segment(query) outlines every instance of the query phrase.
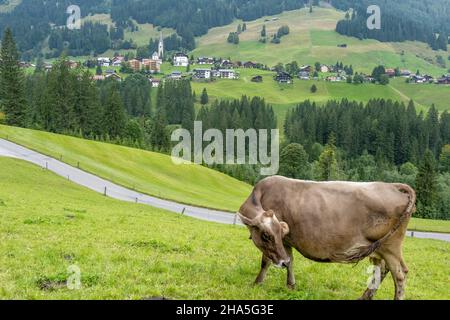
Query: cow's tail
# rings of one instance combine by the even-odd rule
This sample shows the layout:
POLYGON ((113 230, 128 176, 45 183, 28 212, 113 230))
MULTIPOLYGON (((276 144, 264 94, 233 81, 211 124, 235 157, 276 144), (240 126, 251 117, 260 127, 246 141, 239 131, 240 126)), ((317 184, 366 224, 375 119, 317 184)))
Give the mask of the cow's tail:
POLYGON ((339 262, 356 263, 375 252, 385 242, 407 221, 410 219, 416 208, 416 194, 414 190, 409 185, 403 184, 394 184, 400 192, 408 194, 409 198, 408 204, 405 210, 393 228, 384 236, 380 239, 369 245, 357 245, 351 248, 347 251, 343 253, 337 254, 332 257, 332 260, 339 261, 339 262))

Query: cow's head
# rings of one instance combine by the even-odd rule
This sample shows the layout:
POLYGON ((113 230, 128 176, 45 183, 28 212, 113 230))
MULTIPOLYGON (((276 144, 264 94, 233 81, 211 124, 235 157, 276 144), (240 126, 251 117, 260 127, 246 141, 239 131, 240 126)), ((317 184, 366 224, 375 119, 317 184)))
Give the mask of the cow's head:
POLYGON ((261 250, 265 256, 271 260, 277 267, 287 267, 290 262, 290 258, 287 254, 283 244, 283 239, 289 232, 289 226, 284 222, 280 222, 272 210, 269 210, 252 219, 247 218, 239 213, 238 214, 242 222, 247 226, 250 231, 251 235, 250 239, 252 239, 257 248, 261 250))

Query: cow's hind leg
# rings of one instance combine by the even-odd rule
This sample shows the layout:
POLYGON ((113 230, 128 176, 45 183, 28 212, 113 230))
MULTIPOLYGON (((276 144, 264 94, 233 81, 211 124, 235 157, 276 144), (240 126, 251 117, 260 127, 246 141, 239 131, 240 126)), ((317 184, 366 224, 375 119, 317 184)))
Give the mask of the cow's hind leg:
POLYGON ((290 263, 288 264, 287 271, 287 287, 290 289, 294 289, 295 287, 295 277, 293 269, 293 258, 292 247, 285 247, 285 249, 287 253, 290 258, 290 263))
POLYGON ((270 266, 271 262, 269 258, 267 258, 263 253, 261 264, 261 269, 255 281, 255 284, 261 284, 264 280, 266 276, 267 271, 270 266))
POLYGON ((390 272, 386 265, 386 262, 382 259, 378 257, 371 257, 370 260, 372 262, 374 269, 372 278, 366 290, 360 298, 360 300, 372 300, 378 289, 381 284, 386 276, 390 272))
POLYGON ((383 256, 386 261, 387 266, 391 272, 395 285, 395 293, 394 300, 404 300, 404 295, 406 283, 406 277, 408 270, 401 256, 402 255, 397 255, 390 253, 383 256))

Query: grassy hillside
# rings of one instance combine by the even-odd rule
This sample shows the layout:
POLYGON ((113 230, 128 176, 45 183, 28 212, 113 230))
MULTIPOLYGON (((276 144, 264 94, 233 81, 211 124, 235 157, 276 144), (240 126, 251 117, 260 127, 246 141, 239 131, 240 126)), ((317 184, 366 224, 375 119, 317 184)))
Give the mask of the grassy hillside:
MULTIPOLYGON (((79 160, 81 169, 91 172, 119 184, 159 197, 200 206, 226 210, 235 212, 243 202, 251 191, 250 186, 227 176, 200 166, 174 166, 169 157, 161 154, 134 149, 43 132, 0 125, 0 138, 8 138, 9 140, 48 155, 58 158, 63 154, 63 161, 71 165, 76 166, 79 160)), ((450 221, 412 219, 408 229, 412 230, 450 233, 450 221)))
POLYGON ((448 52, 435 52, 420 43, 408 42, 402 44, 392 43, 384 43, 374 40, 367 40, 361 41, 355 38, 343 36, 334 31, 337 21, 344 17, 344 13, 333 9, 315 8, 311 15, 308 9, 304 9, 286 12, 277 16, 278 20, 272 21, 272 17, 265 17, 247 23, 247 30, 240 35, 240 45, 228 44, 226 40, 230 32, 235 32, 240 21, 236 21, 232 24, 222 27, 211 29, 208 34, 198 39, 197 48, 192 52, 197 56, 231 57, 232 59, 245 61, 250 60, 267 64, 272 66, 279 62, 287 63, 295 60, 302 64, 313 64, 318 61, 322 63, 333 64, 338 60, 348 65, 352 64, 357 71, 369 73, 375 66, 381 64, 391 67, 398 67, 416 71, 417 69, 438 76, 447 70, 438 66, 435 62, 437 55, 441 55, 446 59, 448 52), (281 44, 262 43, 258 41, 264 23, 267 28, 267 33, 270 37, 283 25, 289 25, 291 33, 281 39, 281 44), (338 48, 337 44, 347 43, 348 48, 338 48))
POLYGON ((265 98, 267 102, 278 105, 283 104, 294 104, 308 99, 319 102, 324 102, 331 99, 337 99, 346 98, 365 102, 373 98, 383 98, 404 101, 409 100, 399 94, 390 87, 375 84, 351 85, 344 83, 334 83, 323 81, 307 81, 295 79, 293 85, 283 84, 279 84, 273 80, 274 73, 269 71, 263 71, 255 69, 238 69, 242 77, 238 80, 220 80, 210 83, 198 83, 193 82, 192 86, 196 92, 200 92, 203 88, 207 89, 209 95, 214 97, 229 98, 239 98, 243 95, 252 96, 260 96, 265 98), (251 78, 256 75, 263 75, 263 83, 257 83, 251 82, 251 78), (310 88, 315 83, 318 89, 316 93, 311 93, 310 88))
MULTIPOLYGON (((248 231, 244 228, 207 223, 144 206, 112 200, 73 184, 47 171, 21 161, 0 157, 0 240, 0 299, 138 299, 159 296, 177 299, 355 299, 364 291, 368 277, 366 270, 369 264, 365 261, 357 265, 317 264, 295 254, 295 271, 297 278, 297 289, 291 291, 285 288, 285 271, 271 268, 266 281, 262 286, 254 287, 252 283, 259 267, 259 252, 248 239, 248 231), (73 264, 81 270, 81 290, 68 290, 65 283, 70 274, 67 269, 73 264)), ((438 241, 406 239, 405 258, 410 269, 406 294, 407 299, 446 299, 449 295, 447 284, 450 244, 438 241)), ((393 295, 392 279, 388 277, 378 293, 378 299, 391 299, 393 295)))
POLYGON ((79 161, 81 169, 82 169, 114 182, 150 195, 183 203, 206 207, 221 209, 236 212, 251 192, 250 186, 228 176, 201 166, 193 165, 174 165, 170 157, 162 154, 80 139, 38 131, 0 126, 0 137, 5 138, 7 135, 10 140, 30 148, 59 159, 61 155, 64 162, 76 166, 79 161))
POLYGON ((390 87, 395 89, 399 93, 412 99, 417 103, 421 105, 429 107, 431 104, 435 104, 438 109, 442 111, 445 110, 450 110, 450 86, 439 86, 431 84, 418 85, 414 84, 409 84, 404 81, 406 79, 400 78, 392 81, 390 87))
POLYGON ((448 87, 435 85, 423 85, 405 84, 405 78, 393 79, 389 86, 374 84, 368 84, 356 85, 343 82, 337 83, 311 80, 307 81, 295 79, 293 85, 279 84, 273 80, 274 72, 253 69, 238 69, 240 76, 240 80, 218 80, 210 83, 198 82, 192 82, 193 90, 199 95, 205 87, 211 99, 239 99, 242 95, 263 97, 266 101, 274 106, 274 110, 278 118, 280 129, 282 127, 286 112, 298 103, 308 99, 321 104, 329 100, 346 98, 350 100, 365 102, 371 99, 378 98, 390 99, 406 103, 413 99, 416 104, 417 109, 425 111, 434 103, 440 111, 450 110, 450 91, 448 87), (262 83, 251 82, 252 76, 260 75, 264 78, 262 83), (312 93, 310 89, 314 83, 318 92, 312 93))
MULTIPOLYGON (((133 20, 133 21, 137 26, 139 30, 132 32, 130 30, 126 30, 124 35, 124 39, 127 40, 131 39, 139 46, 144 46, 148 45, 151 38, 155 39, 159 39, 160 31, 162 31, 164 37, 167 37, 175 32, 175 30, 168 28, 160 28, 155 26, 151 24, 140 24, 133 20)), ((109 14, 95 14, 83 18, 83 22, 91 21, 92 22, 98 22, 110 26, 114 24, 109 14)))

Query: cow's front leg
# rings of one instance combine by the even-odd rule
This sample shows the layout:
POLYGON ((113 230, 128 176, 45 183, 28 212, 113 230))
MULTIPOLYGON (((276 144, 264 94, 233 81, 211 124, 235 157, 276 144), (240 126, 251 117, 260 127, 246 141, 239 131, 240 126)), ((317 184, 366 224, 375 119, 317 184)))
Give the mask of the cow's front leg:
POLYGON ((271 262, 269 258, 267 258, 263 253, 261 264, 261 269, 255 281, 255 284, 261 284, 264 280, 266 276, 267 271, 270 266, 271 262))
POLYGON ((287 287, 290 289, 295 289, 295 277, 293 269, 293 255, 292 248, 290 247, 285 247, 286 252, 288 255, 290 259, 290 263, 288 264, 287 271, 287 287))

